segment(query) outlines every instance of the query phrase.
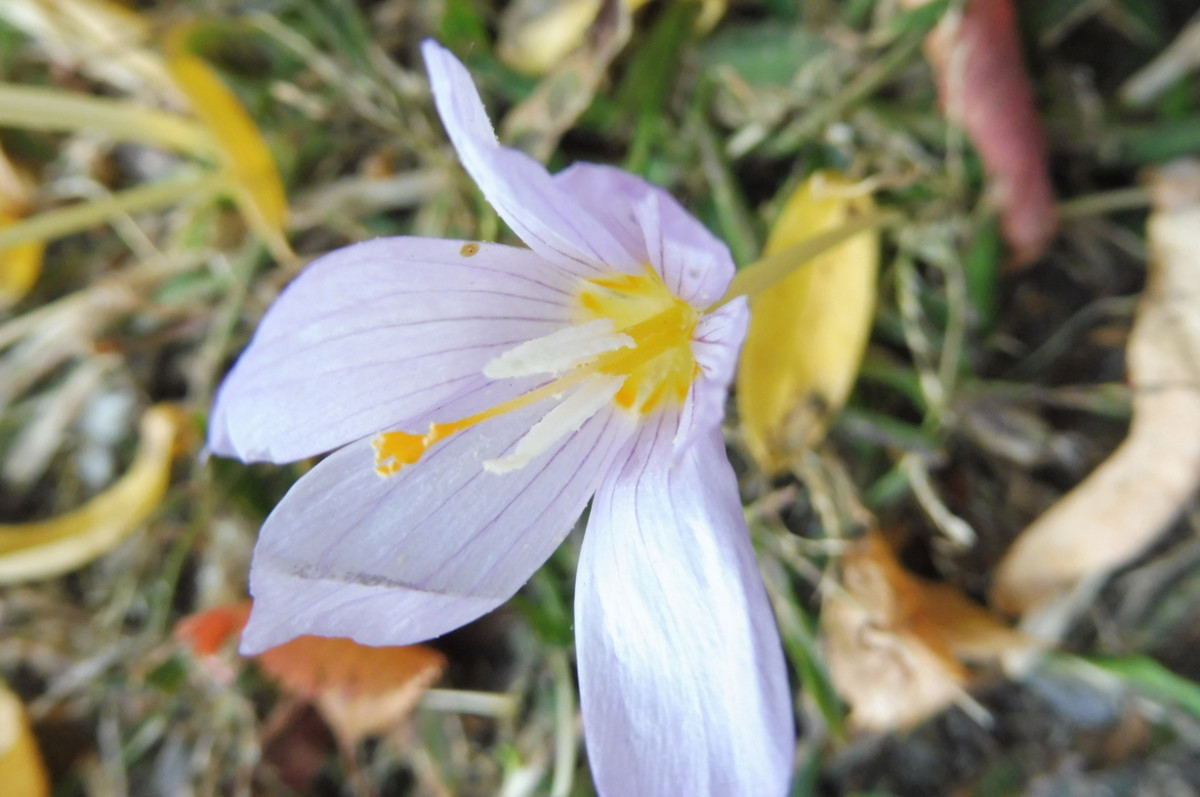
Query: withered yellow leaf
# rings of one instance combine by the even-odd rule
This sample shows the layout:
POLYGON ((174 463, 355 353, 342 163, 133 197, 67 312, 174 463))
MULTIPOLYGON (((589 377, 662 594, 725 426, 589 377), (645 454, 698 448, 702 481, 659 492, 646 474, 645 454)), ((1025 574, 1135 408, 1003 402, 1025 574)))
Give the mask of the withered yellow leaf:
MULTIPOLYGON (((0 308, 9 307, 24 297, 36 282, 41 272, 45 245, 43 241, 33 241, 0 250, 0 308)), ((0 197, 0 229, 18 221, 20 216, 4 206, 0 197)))
POLYGON ((44 797, 50 794, 49 783, 44 764, 23 706, 18 698, 0 682, 0 797, 44 797))
MULTIPOLYGON (((763 467, 773 471, 785 467, 792 457, 821 440, 832 418, 843 405, 855 381, 870 330, 875 304, 880 239, 874 229, 862 232, 818 256, 769 289, 751 298, 752 317, 738 372, 737 396, 742 427, 750 451, 763 467)), ((842 176, 821 171, 808 179, 790 198, 774 226, 764 253, 767 257, 838 228, 873 211, 873 201, 842 176)))
POLYGON ((0 584, 9 584, 57 576, 82 566, 113 548, 139 527, 161 502, 168 485, 174 445, 180 426, 180 415, 176 406, 157 405, 146 411, 141 420, 139 447, 132 466, 114 485, 76 510, 48 520, 14 525, 0 525, 0 584))
POLYGON ((218 144, 222 166, 229 176, 231 192, 250 228, 283 260, 291 256, 285 233, 288 211, 286 193, 271 153, 259 129, 233 92, 226 86, 206 62, 188 50, 189 27, 175 29, 168 39, 167 69, 178 86, 187 97, 195 114, 205 123, 218 144))
MULTIPOLYGON (((42 241, 33 241, 19 245, 0 249, 0 309, 11 306, 24 297, 36 282, 41 272, 45 245, 42 241)), ((28 179, 14 167, 0 149, 0 230, 15 223, 26 214, 31 190, 28 179)))
POLYGON ((1200 485, 1200 297, 1200 163, 1189 161, 1165 166, 1151 181, 1156 204, 1148 222, 1149 261, 1147 286, 1139 302, 1127 348, 1128 379, 1133 389, 1132 420, 1128 436, 1107 460, 1020 534, 999 565, 991 597, 994 606, 1011 614, 1030 615, 1050 606, 1085 577, 1101 575, 1130 561, 1160 537, 1200 485))

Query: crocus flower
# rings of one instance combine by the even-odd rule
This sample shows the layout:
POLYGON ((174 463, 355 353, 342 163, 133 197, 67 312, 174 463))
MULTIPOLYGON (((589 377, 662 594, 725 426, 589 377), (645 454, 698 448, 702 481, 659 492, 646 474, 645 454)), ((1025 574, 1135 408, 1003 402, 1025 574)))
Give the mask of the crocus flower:
POLYGON ((580 163, 552 177, 536 160, 499 145, 465 67, 438 44, 426 42, 424 52, 439 113, 463 164, 493 206, 530 248, 406 237, 374 240, 333 252, 313 263, 282 293, 218 393, 211 424, 211 449, 240 459, 287 462, 334 450, 296 484, 265 522, 250 572, 254 606, 242 650, 254 653, 302 634, 349 636, 365 644, 409 645, 447 632, 506 602, 550 555, 591 500, 576 589, 576 640, 582 705, 591 767, 602 795, 782 795, 788 786, 793 746, 791 704, 778 635, 753 555, 734 476, 719 433, 725 395, 748 321, 744 299, 719 305, 735 270, 727 249, 663 191, 615 168, 580 163))

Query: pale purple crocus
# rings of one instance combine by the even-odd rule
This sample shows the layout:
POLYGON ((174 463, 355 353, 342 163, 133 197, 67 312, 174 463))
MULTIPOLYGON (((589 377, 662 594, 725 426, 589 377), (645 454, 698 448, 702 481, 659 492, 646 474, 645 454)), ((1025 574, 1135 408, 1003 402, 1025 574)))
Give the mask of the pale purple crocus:
POLYGON ((720 304, 734 272, 729 251, 664 191, 615 168, 581 163, 553 176, 531 157, 499 145, 467 71, 446 49, 427 41, 423 48, 438 111, 463 164, 492 205, 530 248, 406 237, 375 240, 338 250, 314 262, 280 295, 218 394, 211 421, 210 448, 247 461, 289 462, 333 451, 295 485, 265 522, 250 571, 254 606, 242 649, 251 654, 303 634, 347 636, 367 645, 404 645, 435 638, 506 602, 551 555, 591 500, 577 577, 575 623, 580 687, 590 765, 604 797, 783 795, 789 783, 794 742, 791 702, 777 630, 759 573, 720 430, 724 401, 748 319, 744 298, 720 304))

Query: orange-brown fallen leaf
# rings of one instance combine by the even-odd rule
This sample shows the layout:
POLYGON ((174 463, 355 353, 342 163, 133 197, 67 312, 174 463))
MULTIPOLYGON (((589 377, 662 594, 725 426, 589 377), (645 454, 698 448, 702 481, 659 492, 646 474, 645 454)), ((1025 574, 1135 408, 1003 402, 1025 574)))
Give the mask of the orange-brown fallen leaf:
MULTIPOLYGON (((951 11, 925 40, 925 52, 936 76, 944 112, 953 123, 962 127, 978 152, 989 178, 989 192, 999 209, 1004 237, 1011 250, 1013 266, 1027 265, 1042 254, 1057 232, 1058 216, 1048 169, 1045 137, 1023 61, 1013 0, 969 0, 960 13, 951 11)), ((910 8, 923 6, 930 0, 902 0, 910 8)))
MULTIPOLYGON (((396 647, 367 647, 347 639, 303 636, 258 655, 256 660, 264 672, 279 682, 286 691, 315 705, 345 750, 350 750, 360 739, 390 730, 411 714, 425 692, 441 675, 446 665, 445 657, 438 651, 423 645, 396 647)), ((247 601, 215 608, 186 618, 176 626, 176 636, 200 655, 213 655, 229 637, 240 634, 249 616, 251 603, 247 601)))
POLYGON ((434 649, 421 645, 373 648, 342 639, 305 636, 264 652, 258 658, 260 665, 290 691, 312 700, 346 750, 362 739, 386 731, 411 714, 424 694, 440 677, 446 665, 445 657, 434 649))
POLYGON ((1137 309, 1127 349, 1128 377, 1134 392, 1131 426, 1127 437, 1110 457, 1021 534, 999 565, 991 598, 993 605, 1005 612, 1023 616, 1049 606, 1086 576, 1103 574, 1131 560, 1161 535, 1200 485, 1200 163, 1184 162, 1165 167, 1151 181, 1156 205, 1147 225, 1150 256, 1148 282, 1137 309))
POLYGON ((882 537, 874 531, 852 545, 840 560, 838 585, 827 594, 822 611, 822 629, 826 639, 829 671, 835 687, 851 708, 850 721, 857 729, 882 731, 910 727, 952 703, 967 701, 965 690, 974 676, 967 664, 989 664, 1030 648, 1031 640, 968 599, 950 585, 931 583, 906 572, 882 537))
POLYGON ((175 635, 178 640, 187 644, 198 656, 209 656, 216 654, 229 638, 241 633, 248 621, 252 604, 251 600, 236 603, 223 605, 191 615, 181 620, 175 627, 175 635))

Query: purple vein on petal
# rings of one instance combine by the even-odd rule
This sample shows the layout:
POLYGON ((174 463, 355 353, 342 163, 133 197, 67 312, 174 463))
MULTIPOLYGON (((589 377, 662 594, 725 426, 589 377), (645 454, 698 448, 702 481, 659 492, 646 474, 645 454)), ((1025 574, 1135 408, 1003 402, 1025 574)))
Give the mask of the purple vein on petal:
MULTIPOLYGON (((586 473, 587 467, 593 460, 593 456, 598 449, 598 443, 605 438, 615 416, 611 412, 606 415, 603 425, 592 438, 586 453, 578 457, 579 465, 571 471, 571 476, 565 483, 561 484, 547 504, 551 505, 557 502, 580 477, 586 473)), ((559 457, 566 449, 571 440, 563 442, 555 452, 549 456, 537 475, 524 484, 520 492, 516 495, 496 514, 490 523, 496 523, 506 514, 520 497, 541 478, 542 474, 550 470, 559 457)), ((482 529, 463 542, 456 553, 460 553, 476 541, 482 529)), ((481 582, 500 564, 498 559, 489 569, 479 575, 481 582)), ((609 448, 605 453, 611 451, 613 439, 618 435, 611 435, 609 448)), ((590 423, 589 426, 599 425, 590 423)))
MULTIPOLYGON (((423 352, 394 359, 373 360, 368 364, 357 363, 334 367, 321 371, 321 377, 326 378, 335 374, 366 369, 379 369, 383 372, 390 368, 420 361, 426 358, 471 352, 510 348, 530 339, 526 334, 519 337, 445 349, 432 352, 423 352)), ((272 392, 277 391, 279 385, 286 385, 290 383, 301 382, 311 378, 312 374, 302 374, 290 379, 275 381, 271 387, 248 387, 243 389, 245 394, 252 394, 266 390, 272 392)), ((256 368, 256 374, 270 374, 273 370, 269 365, 256 368)), ((482 365, 479 372, 482 377, 482 365)))

